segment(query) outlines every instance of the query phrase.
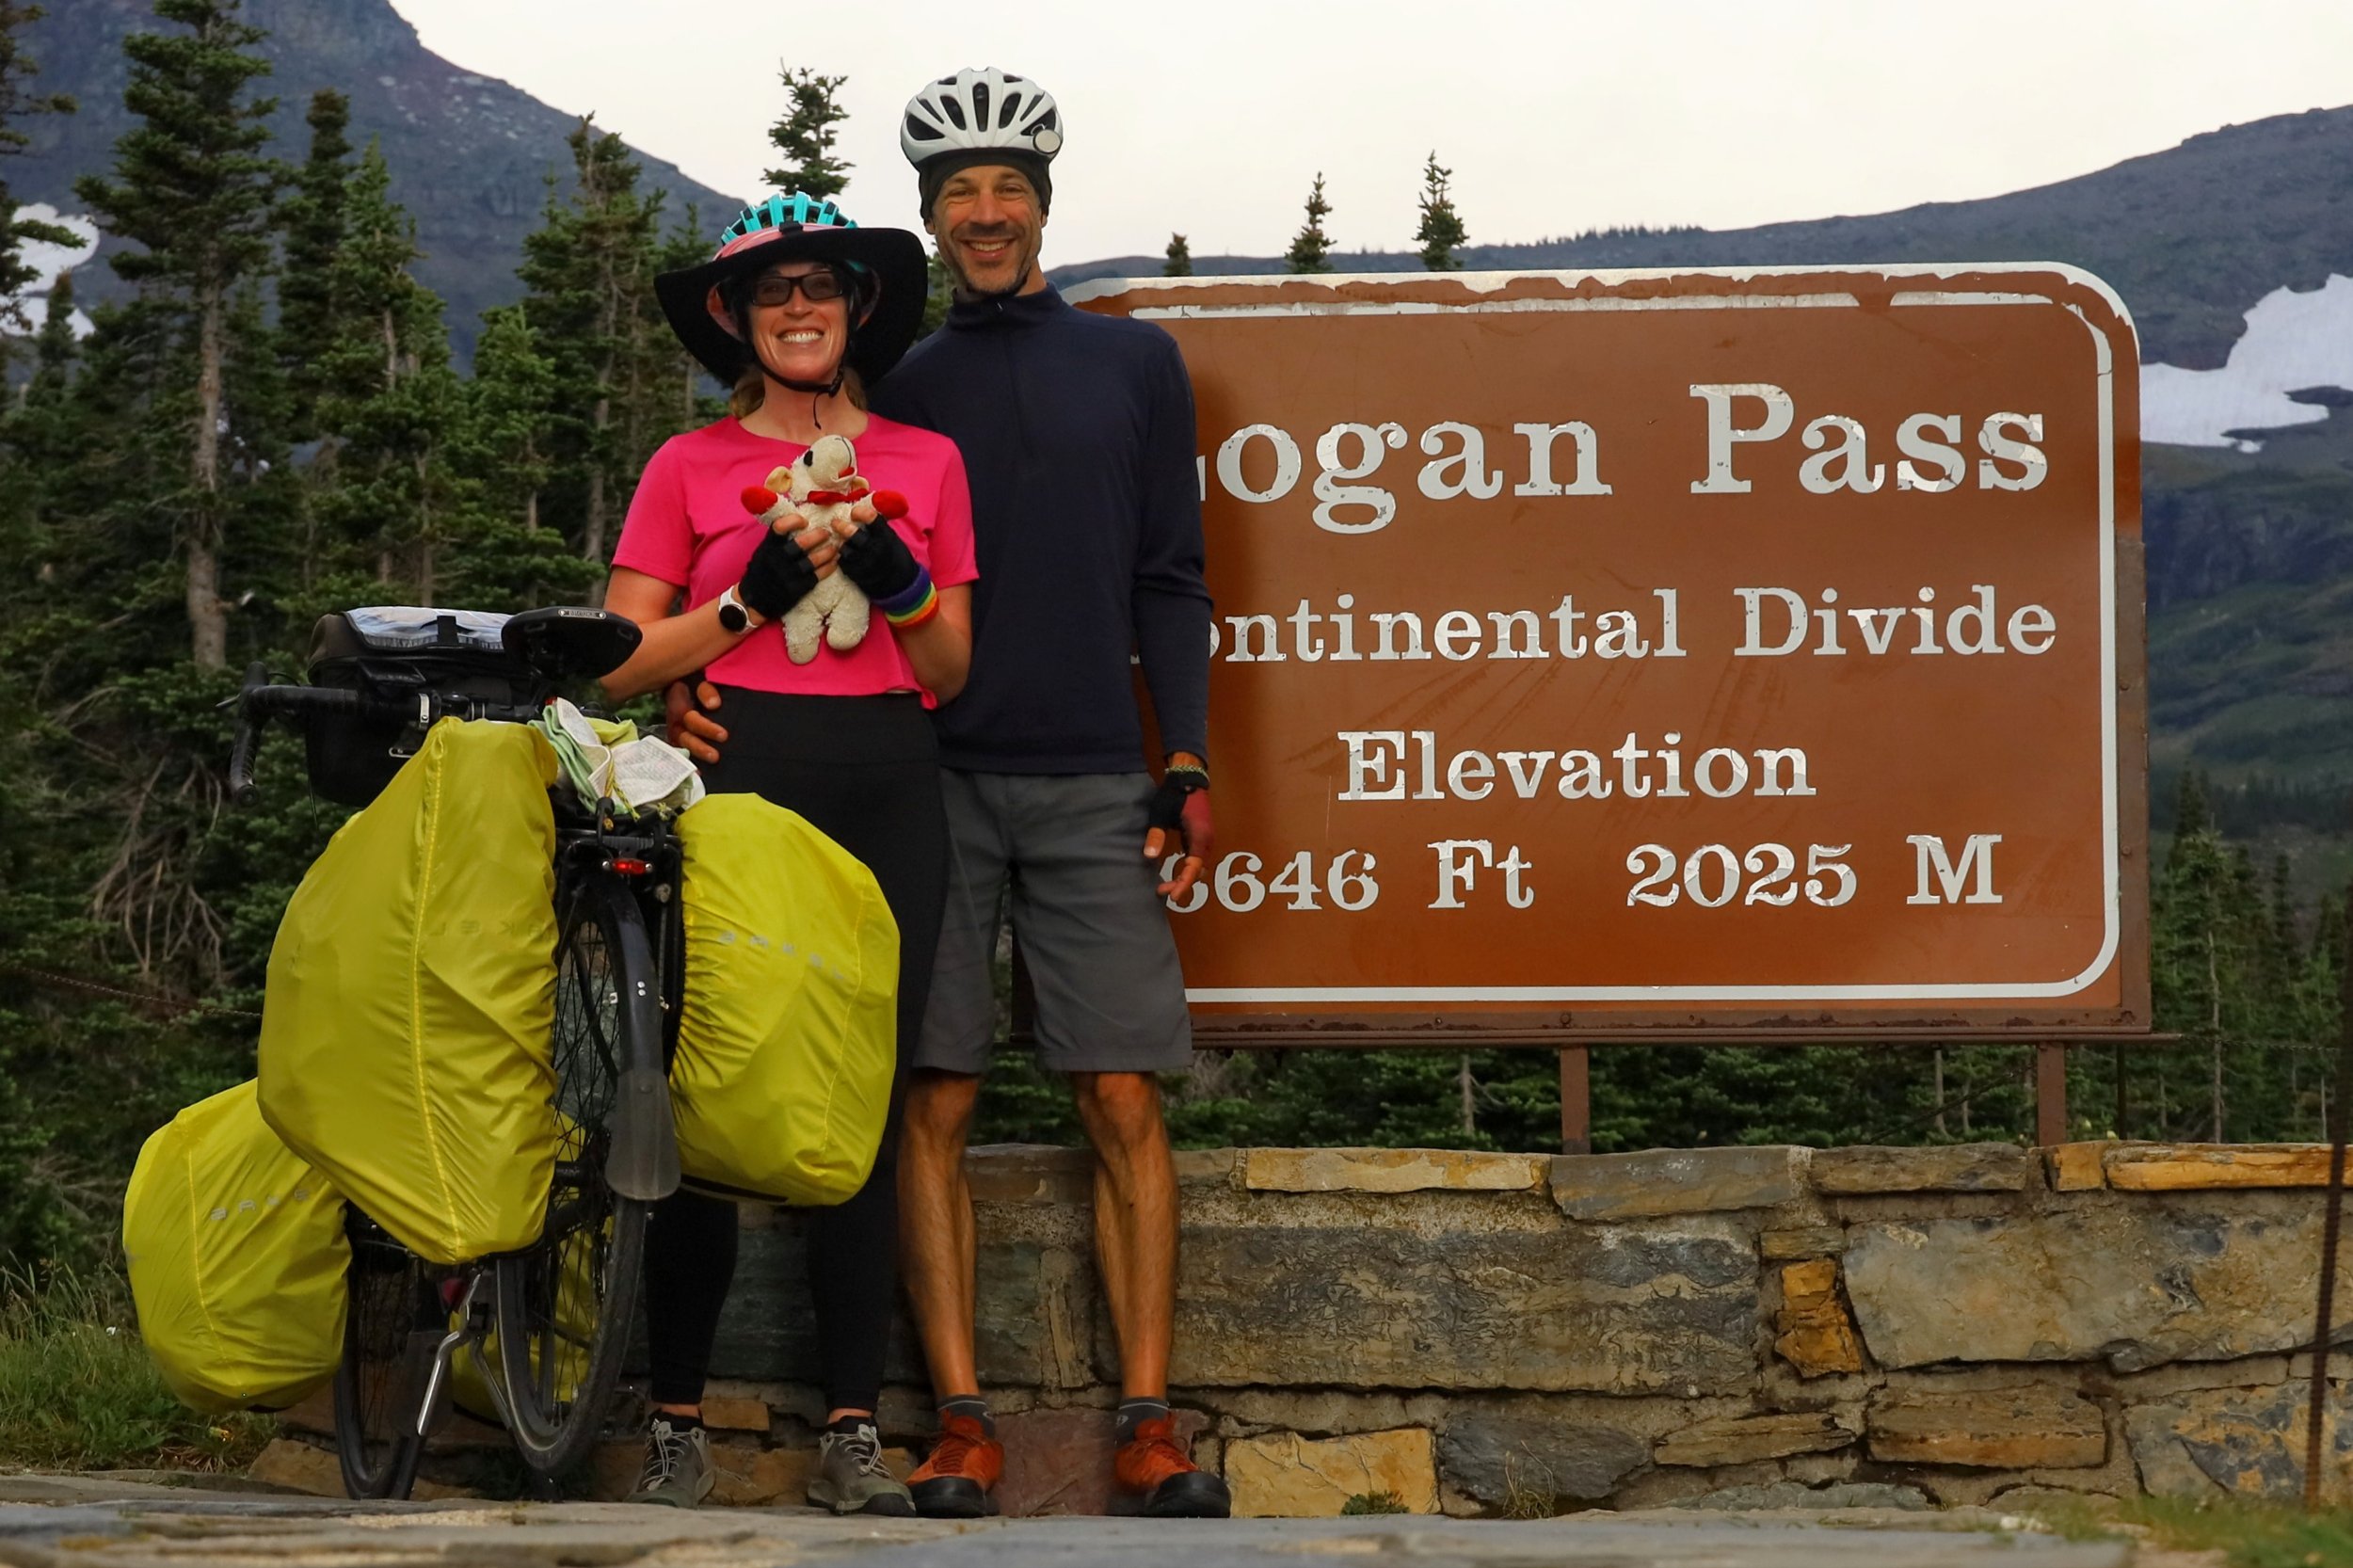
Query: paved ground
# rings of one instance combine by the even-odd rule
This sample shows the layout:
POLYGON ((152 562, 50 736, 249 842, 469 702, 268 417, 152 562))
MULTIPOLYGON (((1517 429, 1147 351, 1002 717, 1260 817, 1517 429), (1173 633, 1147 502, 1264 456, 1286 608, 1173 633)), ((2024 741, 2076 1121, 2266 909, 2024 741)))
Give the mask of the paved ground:
POLYGON ((1072 1518, 954 1525, 920 1521, 843 1522, 806 1510, 650 1510, 615 1505, 356 1504, 304 1497, 186 1491, 112 1479, 0 1476, 0 1563, 9 1568, 730 1568, 734 1565, 842 1565, 855 1568, 1311 1568, 1321 1561, 1421 1568, 2129 1568, 2132 1548, 2116 1543, 2072 1544, 2010 1528, 1987 1513, 1920 1514, 1862 1510, 1732 1515, 1690 1512, 1593 1513, 1530 1524, 1392 1516, 1327 1521, 1168 1522, 1072 1518))

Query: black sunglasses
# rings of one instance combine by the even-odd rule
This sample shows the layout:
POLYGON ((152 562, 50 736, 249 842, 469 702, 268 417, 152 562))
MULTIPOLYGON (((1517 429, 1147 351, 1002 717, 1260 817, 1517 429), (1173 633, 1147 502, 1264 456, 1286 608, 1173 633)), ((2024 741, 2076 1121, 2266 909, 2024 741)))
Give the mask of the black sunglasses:
POLYGON ((849 291, 846 280, 831 267, 801 275, 763 274, 753 281, 748 296, 753 304, 763 307, 776 307, 789 304, 797 292, 812 303, 829 302, 843 297, 849 291))

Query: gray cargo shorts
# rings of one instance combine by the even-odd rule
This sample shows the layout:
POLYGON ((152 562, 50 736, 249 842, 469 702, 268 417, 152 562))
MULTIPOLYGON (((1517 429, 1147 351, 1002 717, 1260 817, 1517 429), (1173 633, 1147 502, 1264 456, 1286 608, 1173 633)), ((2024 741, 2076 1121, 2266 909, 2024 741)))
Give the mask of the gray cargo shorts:
POLYGON ((984 1072, 997 1029, 990 967, 1005 906, 1034 987, 1039 1064, 1062 1072, 1165 1071, 1189 1066, 1193 1045, 1181 972, 1164 902, 1157 892, 1160 865, 1143 856, 1153 782, 1147 774, 1055 776, 975 773, 941 771, 951 848, 946 905, 923 1030, 913 1065, 976 1076, 984 1072))

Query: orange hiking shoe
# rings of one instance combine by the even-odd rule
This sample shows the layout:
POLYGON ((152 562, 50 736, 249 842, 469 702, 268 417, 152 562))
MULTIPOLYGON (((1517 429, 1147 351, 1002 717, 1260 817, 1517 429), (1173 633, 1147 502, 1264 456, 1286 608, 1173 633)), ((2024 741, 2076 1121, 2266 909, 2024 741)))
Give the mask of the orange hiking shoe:
POLYGON ((1161 1517, 1225 1518, 1231 1514, 1231 1498, 1226 1485, 1217 1477, 1197 1467, 1175 1439, 1173 1419, 1167 1418, 1145 1419, 1137 1425, 1134 1438, 1115 1451, 1113 1476, 1119 1487, 1143 1496, 1144 1515, 1161 1517))
POLYGON ((952 1414, 942 1416, 941 1433, 929 1456, 907 1479, 918 1514, 927 1517, 978 1518, 996 1512, 989 1494, 1003 1473, 1003 1449, 978 1416, 952 1414))

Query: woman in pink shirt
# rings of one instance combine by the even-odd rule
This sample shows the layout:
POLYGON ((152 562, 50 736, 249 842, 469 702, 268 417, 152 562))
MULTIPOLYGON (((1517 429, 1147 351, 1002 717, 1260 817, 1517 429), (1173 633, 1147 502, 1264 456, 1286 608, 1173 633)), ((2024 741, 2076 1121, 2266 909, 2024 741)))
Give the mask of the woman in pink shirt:
MULTIPOLYGON (((968 670, 972 529, 963 460, 948 439, 868 413, 862 391, 897 362, 919 330, 927 280, 922 245, 907 231, 857 229, 827 200, 786 194, 740 214, 710 263, 656 280, 666 316, 691 353, 734 392, 729 417, 669 440, 648 464, 616 547, 605 603, 644 629, 639 650, 603 683, 617 700, 704 669, 720 690, 729 744, 704 776, 712 792, 753 792, 798 812, 872 869, 901 929, 898 1038, 902 1073, 920 1029, 944 896, 946 836, 929 707, 957 695, 968 670), (824 435, 849 437, 866 483, 906 499, 905 516, 884 520, 860 501, 848 532, 774 533, 744 505, 744 494, 824 435), (821 642, 806 664, 791 659, 778 620, 837 570, 863 589, 874 609, 865 639, 844 651, 821 642)), ((896 1291, 896 1147, 901 1083, 870 1181, 848 1203, 808 1212, 808 1272, 829 1414, 808 1499, 840 1512, 914 1513, 908 1492, 885 1467, 873 1420, 896 1291)), ((658 1206, 647 1243, 647 1296, 654 1416, 635 1500, 693 1505, 714 1482, 699 1410, 718 1316, 733 1274, 738 1223, 733 1203, 683 1191, 658 1206)))

